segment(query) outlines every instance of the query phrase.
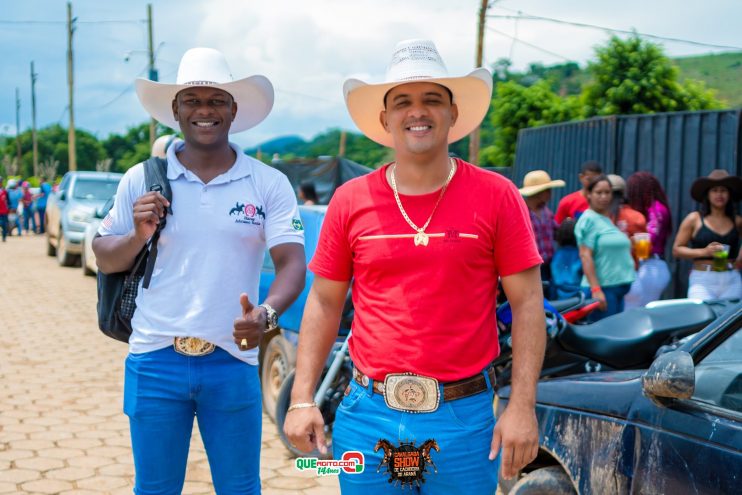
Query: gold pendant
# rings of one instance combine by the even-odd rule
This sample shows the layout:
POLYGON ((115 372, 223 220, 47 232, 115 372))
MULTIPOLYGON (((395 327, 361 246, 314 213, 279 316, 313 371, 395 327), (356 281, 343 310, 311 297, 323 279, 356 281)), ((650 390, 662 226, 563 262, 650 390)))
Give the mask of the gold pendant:
POLYGON ((418 245, 427 246, 429 242, 429 237, 425 232, 421 231, 420 231, 415 235, 414 240, 415 247, 416 246, 420 246, 418 245))

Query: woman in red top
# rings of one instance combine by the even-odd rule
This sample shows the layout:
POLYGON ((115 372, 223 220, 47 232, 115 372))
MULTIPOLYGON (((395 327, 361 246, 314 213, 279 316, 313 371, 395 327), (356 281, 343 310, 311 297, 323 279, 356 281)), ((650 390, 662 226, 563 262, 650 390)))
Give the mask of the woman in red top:
POLYGON ((22 196, 21 200, 23 204, 23 225, 27 233, 37 233, 35 214, 35 211, 33 203, 33 195, 30 191, 28 182, 24 181, 22 184, 22 196))
POLYGON ((3 186, 3 179, 4 178, 0 177, 0 228, 2 231, 2 241, 6 243, 6 238, 8 234, 8 216, 9 212, 7 192, 3 186))

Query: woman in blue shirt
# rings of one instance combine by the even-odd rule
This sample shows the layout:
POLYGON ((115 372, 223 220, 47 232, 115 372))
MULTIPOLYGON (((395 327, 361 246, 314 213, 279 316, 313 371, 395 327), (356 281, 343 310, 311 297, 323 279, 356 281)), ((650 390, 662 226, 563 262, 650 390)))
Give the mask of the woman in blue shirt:
POLYGON ((600 301, 599 309, 590 314, 592 322, 623 311, 623 300, 636 276, 633 259, 631 255, 631 240, 613 224, 609 216, 611 212, 612 190, 610 182, 605 175, 600 175, 591 181, 588 187, 587 199, 590 206, 577 221, 575 232, 584 274, 581 284, 586 294, 600 301))

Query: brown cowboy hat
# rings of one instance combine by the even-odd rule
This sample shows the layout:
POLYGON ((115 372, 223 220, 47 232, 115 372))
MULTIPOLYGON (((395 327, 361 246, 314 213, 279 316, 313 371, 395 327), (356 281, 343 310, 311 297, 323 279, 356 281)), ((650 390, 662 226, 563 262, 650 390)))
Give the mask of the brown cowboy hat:
POLYGON ((739 201, 742 197, 742 178, 730 175, 726 170, 720 169, 715 169, 706 177, 697 178, 692 184, 690 193, 693 199, 702 203, 709 189, 713 187, 722 186, 727 188, 730 192, 733 201, 739 201))

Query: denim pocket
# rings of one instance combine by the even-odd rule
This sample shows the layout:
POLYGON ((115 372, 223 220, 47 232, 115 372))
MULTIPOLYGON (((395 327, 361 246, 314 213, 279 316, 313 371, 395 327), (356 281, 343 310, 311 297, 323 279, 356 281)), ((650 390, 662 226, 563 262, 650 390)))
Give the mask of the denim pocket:
POLYGON ((443 402, 442 406, 447 410, 454 424, 462 428, 469 430, 479 430, 494 427, 493 392, 489 390, 476 395, 460 399, 443 402))
POLYGON ((359 384, 355 380, 351 380, 350 384, 348 386, 348 393, 344 397, 340 403, 338 407, 343 410, 348 411, 352 410, 358 403, 362 397, 366 394, 366 389, 359 384))

